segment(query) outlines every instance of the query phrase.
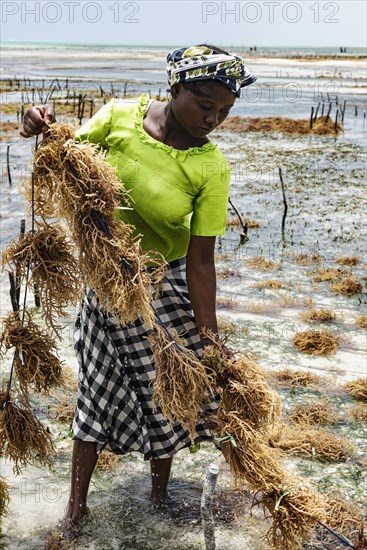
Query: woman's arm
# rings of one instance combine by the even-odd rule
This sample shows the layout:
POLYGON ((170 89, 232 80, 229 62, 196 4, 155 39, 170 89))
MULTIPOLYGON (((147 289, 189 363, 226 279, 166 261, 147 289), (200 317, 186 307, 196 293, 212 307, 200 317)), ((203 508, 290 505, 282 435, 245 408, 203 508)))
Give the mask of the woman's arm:
POLYGON ((216 313, 216 276, 214 259, 215 237, 211 237, 191 236, 187 257, 186 273, 190 299, 203 344, 210 344, 212 340, 203 334, 203 330, 207 329, 217 335, 218 331, 216 313))

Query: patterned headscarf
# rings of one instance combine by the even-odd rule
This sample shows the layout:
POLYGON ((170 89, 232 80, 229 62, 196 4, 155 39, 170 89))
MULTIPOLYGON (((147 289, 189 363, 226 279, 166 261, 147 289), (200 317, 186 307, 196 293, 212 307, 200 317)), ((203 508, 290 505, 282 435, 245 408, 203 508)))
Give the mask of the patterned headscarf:
POLYGON ((176 49, 169 53, 167 57, 167 66, 168 82, 170 86, 185 81, 194 81, 212 79, 220 81, 228 87, 238 97, 240 97, 240 89, 251 84, 257 80, 256 76, 247 71, 245 64, 242 58, 238 56, 224 54, 208 46, 192 46, 194 47, 176 49))

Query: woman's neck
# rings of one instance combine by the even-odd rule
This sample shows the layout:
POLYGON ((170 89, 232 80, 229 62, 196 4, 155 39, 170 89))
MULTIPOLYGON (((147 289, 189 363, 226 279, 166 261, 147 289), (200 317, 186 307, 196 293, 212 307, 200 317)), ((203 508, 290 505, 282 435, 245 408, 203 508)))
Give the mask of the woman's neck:
POLYGON ((196 138, 192 136, 177 122, 171 107, 171 102, 165 103, 157 101, 153 101, 143 121, 143 128, 149 135, 158 141, 171 146, 177 149, 185 150, 191 147, 199 147, 209 142, 209 138, 196 138))

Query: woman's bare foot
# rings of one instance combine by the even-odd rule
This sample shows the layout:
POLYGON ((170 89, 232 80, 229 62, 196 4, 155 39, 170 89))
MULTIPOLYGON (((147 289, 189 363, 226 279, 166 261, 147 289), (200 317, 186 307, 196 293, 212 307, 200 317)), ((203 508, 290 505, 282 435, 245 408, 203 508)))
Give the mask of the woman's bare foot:
POLYGON ((89 512, 85 502, 83 503, 74 503, 73 501, 69 501, 66 512, 65 516, 62 523, 67 528, 74 529, 78 527, 85 522, 89 512))
POLYGON ((65 517, 59 523, 55 528, 53 528, 48 537, 45 545, 44 550, 68 550, 73 547, 73 543, 77 537, 80 529, 85 523, 89 513, 88 507, 85 507, 83 512, 76 514, 73 511, 73 506, 69 503, 65 517))

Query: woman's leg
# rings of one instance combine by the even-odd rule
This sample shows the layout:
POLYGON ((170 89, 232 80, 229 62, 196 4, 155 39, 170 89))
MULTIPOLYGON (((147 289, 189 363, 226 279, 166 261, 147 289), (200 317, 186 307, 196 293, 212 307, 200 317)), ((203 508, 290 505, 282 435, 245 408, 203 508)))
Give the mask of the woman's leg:
POLYGON ((79 440, 75 440, 73 446, 72 469, 71 490, 65 520, 72 525, 77 525, 86 514, 86 506, 87 496, 90 480, 96 464, 98 457, 96 450, 96 443, 92 442, 87 442, 79 440))
POLYGON ((168 497, 167 488, 168 483, 171 469, 172 461, 172 457, 164 459, 154 459, 150 461, 152 486, 151 497, 152 498, 157 501, 164 501, 168 497))

